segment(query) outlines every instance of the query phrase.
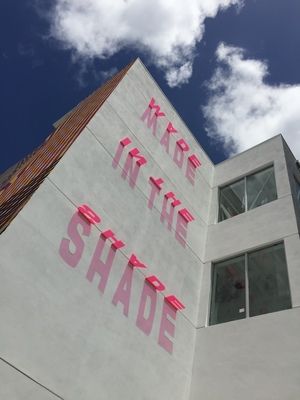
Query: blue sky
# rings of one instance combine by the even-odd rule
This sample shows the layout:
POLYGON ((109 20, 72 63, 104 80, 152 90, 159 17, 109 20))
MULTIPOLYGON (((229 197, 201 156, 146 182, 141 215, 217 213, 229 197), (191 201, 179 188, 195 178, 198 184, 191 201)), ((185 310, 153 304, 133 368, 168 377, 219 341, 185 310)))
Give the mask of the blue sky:
POLYGON ((139 56, 145 64, 212 160, 217 163, 237 152, 242 151, 281 132, 296 155, 300 159, 300 0, 195 0, 183 1, 173 0, 115 0, 113 8, 111 0, 2 0, 0 4, 1 25, 0 46, 1 90, 1 144, 0 173, 19 160, 40 144, 52 131, 52 123, 104 82, 108 76, 139 56))

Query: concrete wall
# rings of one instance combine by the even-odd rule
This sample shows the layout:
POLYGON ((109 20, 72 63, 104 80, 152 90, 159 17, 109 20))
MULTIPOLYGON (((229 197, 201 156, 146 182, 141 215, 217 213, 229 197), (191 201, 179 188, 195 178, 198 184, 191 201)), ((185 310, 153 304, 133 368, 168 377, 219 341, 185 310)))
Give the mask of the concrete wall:
POLYGON ((102 399, 156 400, 160 398, 176 400, 220 399, 297 400, 300 392, 299 332, 300 278, 300 248, 291 167, 294 162, 280 135, 215 167, 191 134, 140 61, 137 61, 25 207, 0 237, 0 317, 5 323, 0 324, 0 397, 11 399, 47 399, 57 398, 77 400, 102 399), (285 242, 293 309, 224 324, 208 327, 212 262, 273 243, 285 242), (218 187, 244 176, 274 163, 278 197, 275 201, 225 221, 217 223, 218 187), (77 206, 87 204, 102 218, 98 224, 91 225, 77 214, 77 206), (109 240, 104 240, 102 233, 111 229, 124 246, 114 251, 109 240), (164 296, 174 294, 186 307, 178 312, 164 301, 164 296), (146 283, 145 277, 156 275, 166 287, 158 293, 146 283), (152 202, 150 177, 162 179, 162 187, 152 202), (147 162, 139 166, 128 153, 136 147, 147 162), (127 264, 133 253, 147 268, 132 268, 127 264), (177 212, 185 207, 195 219, 186 224, 177 212), (194 171, 187 159, 194 154, 203 164, 194 171), (173 207, 164 195, 171 192, 181 201, 173 207), (186 151, 179 151, 176 140, 183 141, 186 151), (164 144, 167 136, 170 140, 169 147, 164 144), (166 134, 166 128, 177 131, 166 134))
POLYGON ((45 400, 56 400, 60 398, 60 397, 47 388, 43 386, 31 379, 13 366, 9 364, 2 360, 0 360, 0 399, 18 400, 22 399, 45 400))
POLYGON ((300 183, 300 170, 296 163, 296 160, 293 154, 288 146, 284 140, 283 139, 283 143, 286 161, 287 162, 288 172, 291 189, 291 193, 292 193, 295 210, 296 217, 298 226, 298 230, 300 233, 300 201, 299 197, 300 183))
POLYGON ((210 224, 208 228, 204 270, 202 282, 206 289, 202 290, 202 297, 200 303, 191 395, 191 400, 203 398, 207 400, 234 399, 278 400, 283 399, 295 400, 299 398, 300 390, 300 367, 298 334, 300 326, 299 302, 300 272, 300 243, 291 188, 289 178, 291 162, 287 165, 284 145, 281 135, 263 143, 216 166, 214 177, 213 192, 210 213, 210 224), (251 250, 263 247, 284 240, 287 262, 293 309, 212 326, 208 326, 212 263, 251 250), (273 164, 274 166, 278 199, 262 206, 224 221, 217 223, 218 201, 218 188, 239 178, 273 164))
POLYGON ((300 314, 299 307, 289 310, 263 315, 242 320, 211 326, 204 329, 198 329, 191 399, 221 400, 242 400, 298 400, 300 391, 300 361, 299 357, 300 347, 299 336, 300 314))
MULTIPOLYGON (((7 322, 0 326, 0 356, 30 377, 65 399, 139 399, 155 400, 159 397, 177 400, 187 399, 189 395, 200 290, 213 166, 202 150, 142 65, 139 60, 89 124, 23 210, 2 235, 0 243, 1 299, 0 317, 7 322), (153 97, 166 116, 158 118, 156 135, 141 118, 153 97), (178 211, 186 207, 196 220, 188 223, 185 245, 176 235, 178 211), (91 227, 76 215, 77 206, 87 203, 101 218, 101 222, 91 227), (110 228, 126 245, 113 253, 110 249, 110 242, 105 240, 103 252, 100 257, 101 233, 110 228), (136 147, 148 162, 136 170, 135 161, 131 166, 133 175, 131 180, 123 174, 130 159, 127 152, 136 147), (137 321, 145 289, 149 293, 144 314, 146 320, 156 299, 155 315, 152 330, 137 321), (166 193, 172 191, 182 203, 170 208, 170 198, 167 209, 174 212, 173 222, 162 221, 162 210, 166 193), (194 185, 186 177, 187 156, 195 153, 203 165, 196 171, 194 185), (176 141, 183 137, 190 148, 184 156, 183 167, 178 167, 173 159, 176 141), (149 177, 163 178, 163 186, 152 207, 148 205, 151 187, 149 177), (155 275, 164 283, 166 290, 157 293, 145 283, 145 276, 155 275), (178 132, 171 135, 169 152, 159 143, 170 121, 178 132), (173 294, 185 305, 185 309, 176 313, 164 300, 164 295, 173 294), (101 258, 104 263, 110 255, 112 264, 93 276, 88 274, 101 258), (127 265, 132 252, 146 265, 147 269, 133 269, 127 265), (75 266, 68 263, 67 256, 79 250, 81 245, 82 254, 75 266), (122 149, 118 142, 128 136, 132 143, 122 149), (116 301, 117 287, 125 296, 116 301), (59 250, 63 243, 68 243, 63 255, 59 250), (119 148, 122 152, 118 160, 114 159, 119 148), (106 284, 103 273, 110 270, 106 284), (139 171, 135 181, 134 171, 139 171)), ((9 391, 18 398, 18 389, 10 387, 9 391)))

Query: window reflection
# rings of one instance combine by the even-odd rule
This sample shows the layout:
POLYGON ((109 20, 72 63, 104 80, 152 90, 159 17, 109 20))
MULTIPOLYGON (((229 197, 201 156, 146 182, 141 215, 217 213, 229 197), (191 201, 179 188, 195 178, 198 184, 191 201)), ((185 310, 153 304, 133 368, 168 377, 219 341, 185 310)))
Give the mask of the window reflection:
POLYGON ((289 285, 283 244, 277 245, 249 254, 248 261, 249 293, 250 316, 258 315, 286 309, 291 307, 291 303, 289 285))
POLYGON ((245 198, 244 179, 234 183, 223 188, 220 193, 220 219, 221 221, 229 218, 239 214, 245 211, 245 198))
POLYGON ((245 318, 245 312, 246 308, 245 299, 245 271, 244 267, 245 261, 244 255, 240 257, 216 264, 214 270, 212 301, 211 315, 210 324, 214 324, 245 318))
POLYGON ((277 194, 274 170, 273 165, 272 167, 265 169, 224 187, 219 190, 219 221, 222 221, 244 212, 265 204, 277 199, 277 194))
POLYGON ((210 320, 210 325, 241 319, 247 317, 245 315, 254 316, 287 309, 291 308, 291 300, 287 268, 283 242, 269 247, 221 262, 217 263, 213 266, 212 289, 210 320))
POLYGON ((246 178, 247 194, 247 209, 250 210, 267 203, 271 202, 277 198, 276 186, 275 181, 274 171, 273 167, 262 171, 261 171, 246 178))
POLYGON ((294 175, 296 186, 296 194, 299 205, 300 203, 300 184, 296 177, 294 175))

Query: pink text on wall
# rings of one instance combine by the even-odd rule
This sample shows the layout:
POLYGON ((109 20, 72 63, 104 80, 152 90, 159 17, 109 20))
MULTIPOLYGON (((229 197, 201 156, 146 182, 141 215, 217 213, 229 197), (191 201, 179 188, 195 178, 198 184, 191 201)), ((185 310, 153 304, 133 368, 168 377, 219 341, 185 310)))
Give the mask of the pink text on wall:
MULTIPOLYGON (((176 197, 176 194, 166 188, 163 191, 164 181, 161 177, 154 177, 150 176, 148 181, 149 187, 147 207, 151 210, 155 207, 154 206, 158 207, 158 200, 162 198, 160 209, 160 222, 166 225, 169 232, 174 232, 174 236, 181 246, 185 247, 187 240, 188 224, 195 220, 195 219, 189 210, 183 206, 181 200, 176 197)), ((135 188, 138 179, 140 168, 147 164, 147 159, 142 154, 138 148, 134 147, 132 139, 127 136, 120 140, 115 153, 112 163, 113 168, 117 169, 118 165, 121 169, 121 176, 123 179, 128 181, 129 186, 133 189, 135 188)))
MULTIPOLYGON (((101 218, 87 205, 81 205, 71 218, 67 228, 67 237, 62 238, 59 249, 59 253, 63 260, 72 268, 76 268, 81 260, 85 246, 85 237, 88 238, 92 230, 92 226, 101 222, 101 218)), ((112 230, 108 229, 100 233, 90 262, 87 269, 86 275, 86 279, 90 282, 96 281, 99 292, 104 295, 115 260, 116 252, 125 247, 125 243, 117 237, 117 236, 112 230)), ((143 280, 137 314, 135 319, 137 327, 147 336, 151 334, 156 315, 157 303, 162 297, 157 295, 167 290, 165 285, 156 275, 146 275, 143 280)), ((159 325, 158 344, 169 353, 172 354, 173 350, 173 341, 175 333, 176 312, 185 308, 182 302, 173 294, 168 294, 163 297, 163 302, 159 325)), ((136 254, 131 254, 127 261, 113 295, 112 300, 112 304, 122 310, 124 316, 128 317, 130 312, 130 304, 133 278, 136 270, 143 270, 147 269, 147 265, 140 260, 136 254)))
POLYGON ((190 147, 184 138, 179 138, 177 129, 173 126, 172 122, 168 121, 162 133, 158 133, 158 121, 162 120, 166 116, 164 112, 161 111, 161 107, 157 104, 154 98, 151 98, 150 102, 141 117, 141 119, 151 131, 153 136, 157 138, 160 144, 164 149, 168 156, 172 157, 173 162, 177 165, 177 167, 184 171, 186 179, 193 185, 195 184, 196 171, 201 165, 199 158, 194 153, 190 154, 190 147))

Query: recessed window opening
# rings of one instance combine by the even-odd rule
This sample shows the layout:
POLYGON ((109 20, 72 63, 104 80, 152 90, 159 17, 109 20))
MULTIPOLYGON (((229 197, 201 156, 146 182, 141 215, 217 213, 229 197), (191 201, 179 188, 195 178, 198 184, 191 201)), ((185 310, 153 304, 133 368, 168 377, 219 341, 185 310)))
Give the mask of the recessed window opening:
POLYGON ((300 183, 298 179, 297 179, 295 175, 294 175, 296 190, 296 195, 299 205, 300 203, 300 183))
POLYGON ((287 309, 291 308, 291 300, 287 268, 284 247, 284 243, 274 245, 217 263, 213 265, 212 278, 212 290, 210 316, 210 325, 231 321, 287 309))
POLYGON ((277 194, 274 170, 273 166, 245 177, 233 183, 220 188, 219 193, 219 221, 222 221, 270 202, 277 199, 277 194))

